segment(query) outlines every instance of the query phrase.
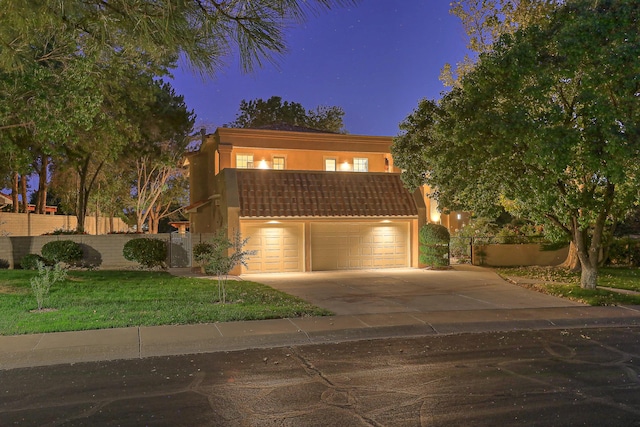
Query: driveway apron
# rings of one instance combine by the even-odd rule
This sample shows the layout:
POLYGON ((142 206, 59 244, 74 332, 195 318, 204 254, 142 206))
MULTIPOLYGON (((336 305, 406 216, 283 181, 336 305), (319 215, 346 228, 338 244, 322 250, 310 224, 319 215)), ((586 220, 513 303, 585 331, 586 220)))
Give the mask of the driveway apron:
POLYGON ((532 291, 507 282, 490 269, 466 265, 459 265, 450 270, 402 269, 388 269, 295 273, 245 274, 242 279, 262 283, 292 295, 297 296, 320 307, 328 309, 339 315, 409 312, 427 312, 463 310, 520 309, 579 306, 582 304, 532 291))

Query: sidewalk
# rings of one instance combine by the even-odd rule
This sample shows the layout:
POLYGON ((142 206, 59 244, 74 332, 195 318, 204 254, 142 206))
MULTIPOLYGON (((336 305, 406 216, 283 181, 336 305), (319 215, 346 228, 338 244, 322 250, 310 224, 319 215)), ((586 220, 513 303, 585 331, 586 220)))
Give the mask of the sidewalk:
POLYGON ((211 352, 221 352, 248 349, 349 341, 355 340, 417 336, 434 336, 450 334, 509 331, 520 330, 640 326, 640 306, 622 307, 599 307, 576 306, 527 309, 506 309, 370 314, 233 322, 208 324, 125 328, 12 336, 0 336, 0 370, 28 367, 96 361, 102 361, 211 352))

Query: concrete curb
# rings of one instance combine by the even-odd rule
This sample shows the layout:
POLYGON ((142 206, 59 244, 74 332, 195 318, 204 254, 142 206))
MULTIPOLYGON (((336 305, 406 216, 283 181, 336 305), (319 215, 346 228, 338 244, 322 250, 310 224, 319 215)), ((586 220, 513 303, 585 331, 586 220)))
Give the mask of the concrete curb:
POLYGON ((373 339, 525 330, 640 326, 640 306, 620 307, 599 307, 577 306, 569 307, 526 309, 502 309, 458 311, 407 312, 342 316, 297 318, 190 325, 139 327, 12 336, 0 336, 0 370, 63 364, 201 353, 213 353, 248 349, 328 343, 373 339))

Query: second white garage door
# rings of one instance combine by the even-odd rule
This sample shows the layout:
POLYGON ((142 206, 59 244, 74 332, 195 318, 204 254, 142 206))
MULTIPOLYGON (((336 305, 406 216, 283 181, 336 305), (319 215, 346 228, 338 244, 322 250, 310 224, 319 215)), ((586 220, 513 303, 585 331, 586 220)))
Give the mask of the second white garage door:
POLYGON ((303 228, 302 224, 262 224, 258 225, 241 225, 242 237, 250 238, 245 249, 257 251, 255 255, 251 256, 248 262, 248 268, 242 267, 243 273, 295 272, 304 271, 304 249, 303 228))
POLYGON ((409 222, 399 222, 397 223, 321 223, 311 224, 311 263, 313 271, 329 270, 381 268, 404 267, 409 267, 409 222))

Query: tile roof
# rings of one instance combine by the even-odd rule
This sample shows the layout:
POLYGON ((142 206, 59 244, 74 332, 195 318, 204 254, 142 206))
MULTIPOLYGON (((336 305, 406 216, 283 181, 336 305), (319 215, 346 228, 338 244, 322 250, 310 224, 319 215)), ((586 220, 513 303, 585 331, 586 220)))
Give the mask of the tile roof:
POLYGON ((418 212, 413 197, 403 185, 398 174, 380 173, 287 171, 246 169, 236 169, 240 213, 240 217, 380 217, 417 216, 418 212))

